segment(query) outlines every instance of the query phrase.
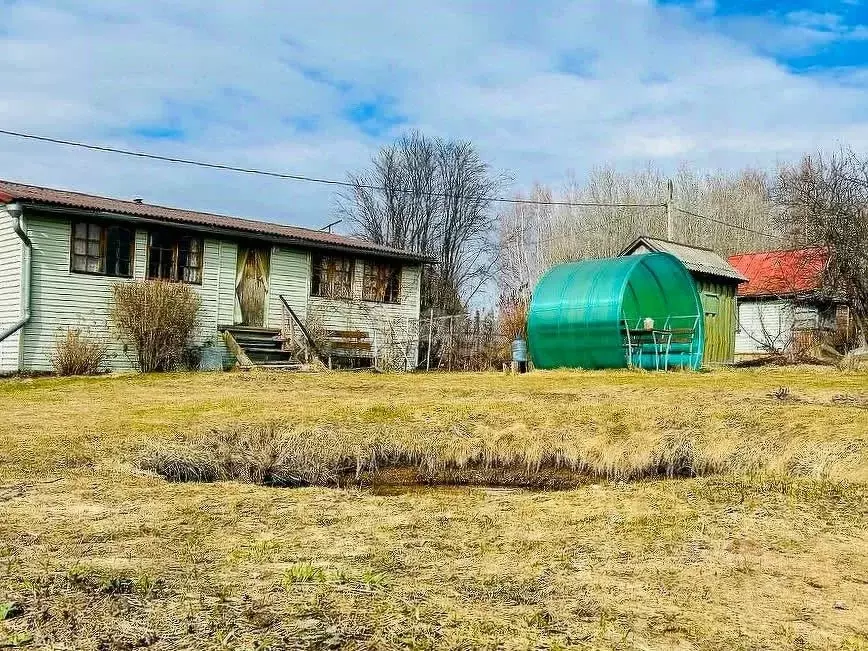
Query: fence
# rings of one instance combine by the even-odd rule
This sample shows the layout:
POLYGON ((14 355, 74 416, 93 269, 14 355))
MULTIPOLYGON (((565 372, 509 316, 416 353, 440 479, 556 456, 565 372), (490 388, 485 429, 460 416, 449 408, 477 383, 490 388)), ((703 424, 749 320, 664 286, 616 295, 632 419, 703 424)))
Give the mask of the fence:
POLYGON ((491 313, 461 314, 436 317, 430 311, 428 317, 420 322, 420 362, 419 367, 428 370, 440 369, 452 371, 479 371, 501 369, 503 364, 510 360, 512 338, 502 333, 498 323, 491 313))

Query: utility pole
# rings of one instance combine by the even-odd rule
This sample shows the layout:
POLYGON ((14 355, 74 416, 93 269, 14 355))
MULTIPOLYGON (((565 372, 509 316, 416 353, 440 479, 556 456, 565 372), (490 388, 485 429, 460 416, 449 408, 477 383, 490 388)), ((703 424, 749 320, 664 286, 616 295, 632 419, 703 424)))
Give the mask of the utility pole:
POLYGON ((667 182, 667 187, 668 195, 665 204, 665 209, 667 229, 666 239, 670 241, 674 241, 674 230, 672 214, 672 206, 674 191, 674 186, 673 182, 670 178, 667 182))

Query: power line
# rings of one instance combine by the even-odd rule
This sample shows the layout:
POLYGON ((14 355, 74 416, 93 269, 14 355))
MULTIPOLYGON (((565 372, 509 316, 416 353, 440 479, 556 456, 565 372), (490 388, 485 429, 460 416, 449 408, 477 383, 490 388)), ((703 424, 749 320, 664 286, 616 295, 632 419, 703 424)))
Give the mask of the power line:
MULTIPOLYGON (((782 236, 727 222, 714 218, 677 207, 673 205, 672 209, 681 213, 731 228, 741 230, 774 239, 786 239, 782 236)), ((541 245, 548 242, 578 237, 576 232, 567 234, 555 235, 539 239, 538 241, 541 245)), ((665 208, 665 204, 656 206, 665 208)))
MULTIPOLYGON (((90 150, 178 164, 282 179, 344 187, 385 191, 386 187, 370 184, 359 183, 251 168, 239 167, 226 164, 173 157, 61 139, 0 129, 0 134, 8 136, 90 150)), ((612 204, 593 202, 549 201, 500 197, 483 197, 478 200, 495 203, 576 207, 662 207, 663 203, 618 203, 612 204)), ((421 191, 403 188, 389 188, 389 190, 406 194, 452 199, 462 196, 441 192, 421 191)))
POLYGON ((676 206, 672 206, 673 209, 684 214, 692 216, 725 226, 741 230, 763 236, 776 239, 783 239, 783 236, 765 232, 739 225, 733 224, 684 209, 680 208, 676 206))

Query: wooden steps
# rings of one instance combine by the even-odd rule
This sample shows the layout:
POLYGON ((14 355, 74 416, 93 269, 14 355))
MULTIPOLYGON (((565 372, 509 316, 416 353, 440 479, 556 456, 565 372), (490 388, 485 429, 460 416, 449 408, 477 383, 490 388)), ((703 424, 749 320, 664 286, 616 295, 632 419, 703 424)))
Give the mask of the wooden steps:
POLYGON ((294 356, 292 352, 284 350, 280 330, 276 329, 245 326, 221 326, 221 330, 227 338, 227 344, 231 349, 234 345, 238 349, 234 351, 241 367, 256 367, 286 370, 295 370, 301 368, 302 364, 294 356))

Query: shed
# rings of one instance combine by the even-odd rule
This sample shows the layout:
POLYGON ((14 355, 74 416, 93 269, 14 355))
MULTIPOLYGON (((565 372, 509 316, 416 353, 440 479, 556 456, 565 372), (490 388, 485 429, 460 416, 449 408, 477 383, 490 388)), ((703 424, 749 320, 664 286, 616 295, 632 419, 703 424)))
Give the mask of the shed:
POLYGON ((704 364, 730 363, 734 361, 737 319, 736 295, 739 284, 747 281, 746 277, 725 259, 709 248, 695 246, 641 235, 621 251, 620 256, 643 254, 650 252, 664 252, 676 256, 691 274, 697 286, 704 312, 704 364))
POLYGON ((544 369, 567 367, 595 369, 635 367, 654 369, 675 367, 698 368, 702 363, 703 340, 703 313, 695 283, 684 265, 673 255, 666 253, 650 253, 619 258, 593 259, 559 265, 548 271, 539 281, 534 291, 528 317, 528 342, 532 361, 536 367, 544 369))

